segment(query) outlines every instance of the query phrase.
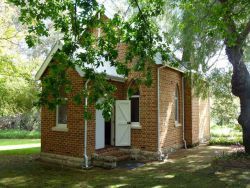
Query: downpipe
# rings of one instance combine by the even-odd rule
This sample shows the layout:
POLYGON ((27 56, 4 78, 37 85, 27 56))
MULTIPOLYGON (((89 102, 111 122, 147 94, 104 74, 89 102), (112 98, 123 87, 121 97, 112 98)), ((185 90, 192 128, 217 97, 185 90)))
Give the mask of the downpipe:
MULTIPOLYGON (((84 164, 83 168, 88 169, 89 167, 88 163, 87 148, 87 127, 88 121, 85 117, 84 119, 84 164)), ((88 96, 85 96, 84 101, 85 99, 85 103, 84 106, 86 110, 88 107, 88 96)), ((88 79, 85 83, 85 90, 86 92, 88 88, 88 84, 90 80, 88 79)))
POLYGON ((184 110, 185 106, 185 95, 184 80, 184 75, 182 78, 182 102, 183 100, 182 105, 182 109, 183 113, 182 116, 183 128, 182 132, 183 134, 183 138, 184 148, 187 149, 187 146, 185 138, 185 108, 184 110))

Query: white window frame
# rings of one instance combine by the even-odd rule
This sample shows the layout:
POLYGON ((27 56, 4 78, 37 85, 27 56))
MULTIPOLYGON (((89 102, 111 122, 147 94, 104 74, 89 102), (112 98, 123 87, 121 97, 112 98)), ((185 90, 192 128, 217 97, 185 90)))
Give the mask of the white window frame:
MULTIPOLYGON (((59 105, 57 105, 56 108, 56 126, 51 129, 54 131, 62 131, 67 132, 68 130, 67 124, 60 124, 58 123, 58 119, 59 113, 58 115, 59 111, 59 105)), ((67 108, 67 119, 68 117, 68 106, 67 108)), ((65 98, 65 102, 66 101, 69 99, 65 98)), ((67 103, 66 104, 67 106, 67 103)))
MULTIPOLYGON (((132 98, 139 98, 139 122, 132 122, 131 120, 131 128, 136 129, 141 129, 140 120, 140 95, 133 95, 129 98, 131 99, 132 98)), ((132 105, 131 106, 132 108, 132 105)))
POLYGON ((179 88, 177 84, 175 90, 174 102, 175 106, 174 104, 175 108, 175 114, 174 114, 175 116, 174 120, 175 118, 175 127, 177 127, 181 126, 180 121, 179 106, 179 101, 180 103, 179 98, 180 100, 179 95, 179 88), (176 119, 177 116, 177 121, 176 119))

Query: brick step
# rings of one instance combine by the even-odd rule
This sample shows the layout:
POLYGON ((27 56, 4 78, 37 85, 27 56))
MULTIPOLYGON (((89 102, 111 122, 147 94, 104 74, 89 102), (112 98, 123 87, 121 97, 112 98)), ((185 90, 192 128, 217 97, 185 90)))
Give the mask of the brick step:
POLYGON ((113 156, 118 157, 119 156, 126 155, 126 153, 122 151, 118 150, 112 150, 114 151, 106 152, 100 155, 107 156, 113 156))
POLYGON ((117 156, 117 161, 122 161, 130 159, 130 155, 128 154, 124 154, 126 155, 117 156))
POLYGON ((116 149, 110 149, 100 152, 99 151, 93 155, 93 165, 105 168, 116 168, 117 164, 118 161, 122 161, 125 160, 130 159, 130 155, 127 153, 118 149, 119 148, 114 148, 116 149))
POLYGON ((114 147, 110 147, 106 148, 100 149, 95 152, 98 154, 103 154, 115 151, 120 150, 118 148, 114 147))

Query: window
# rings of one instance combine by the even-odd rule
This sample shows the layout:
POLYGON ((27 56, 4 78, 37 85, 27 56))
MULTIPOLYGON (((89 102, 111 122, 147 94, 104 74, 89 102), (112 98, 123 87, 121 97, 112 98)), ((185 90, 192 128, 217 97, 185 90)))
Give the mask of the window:
POLYGON ((178 125, 179 123, 179 89, 177 84, 175 91, 175 124, 178 125))
POLYGON ((61 104, 63 105, 58 105, 57 108, 57 125, 67 125, 67 105, 65 104, 61 104))
POLYGON ((68 109, 67 107, 67 103, 63 104, 57 105, 56 110, 56 126, 52 128, 52 130, 59 131, 65 131, 69 130, 67 128, 67 113, 68 109))
POLYGON ((139 105, 140 95, 139 91, 137 91, 131 96, 130 101, 131 99, 131 121, 132 127, 140 126, 139 122, 140 110, 139 105))
POLYGON ((131 122, 139 122, 139 94, 138 94, 131 96, 131 100, 130 98, 131 102, 131 122))

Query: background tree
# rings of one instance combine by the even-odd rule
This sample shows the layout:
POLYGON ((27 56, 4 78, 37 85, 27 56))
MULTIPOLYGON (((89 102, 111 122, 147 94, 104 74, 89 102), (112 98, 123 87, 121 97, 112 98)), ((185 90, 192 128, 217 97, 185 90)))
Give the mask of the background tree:
POLYGON ((211 113, 213 120, 216 124, 221 126, 226 125, 226 126, 230 125, 234 125, 237 124, 236 120, 238 116, 239 112, 239 102, 237 98, 231 93, 231 78, 232 72, 231 70, 221 69, 214 69, 211 74, 208 80, 210 84, 211 92, 212 106, 211 113))
MULTIPOLYGON (((195 16, 191 17, 196 28, 194 31, 196 35, 200 35, 200 34, 208 39, 212 38, 216 38, 220 41, 223 41, 222 45, 224 45, 228 59, 231 64, 233 68, 232 82, 232 92, 235 96, 239 97, 241 105, 241 111, 240 115, 238 119, 239 123, 242 127, 243 131, 243 143, 245 147, 246 152, 250 154, 250 94, 249 96, 250 88, 250 78, 249 73, 244 62, 244 52, 249 44, 247 44, 248 40, 248 36, 250 31, 250 14, 249 16, 250 5, 249 1, 245 0, 241 1, 230 0, 210 1, 205 0, 201 1, 192 0, 187 2, 185 1, 180 1, 175 5, 185 12, 193 12, 192 16, 193 15, 199 14, 199 17, 195 16)), ((189 22, 183 22, 187 24, 189 22)))
POLYGON ((39 61, 32 58, 28 59, 22 54, 26 54, 26 51, 24 51, 25 46, 24 39, 26 34, 28 33, 25 27, 20 24, 17 16, 19 13, 18 9, 5 3, 6 1, 0 0, 0 65, 0 117, 20 114, 29 112, 34 106, 34 102, 37 100, 38 90, 37 84, 35 82, 33 77, 34 71, 37 67, 39 61))

